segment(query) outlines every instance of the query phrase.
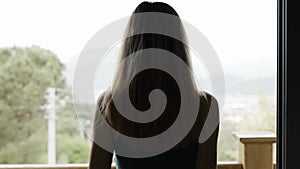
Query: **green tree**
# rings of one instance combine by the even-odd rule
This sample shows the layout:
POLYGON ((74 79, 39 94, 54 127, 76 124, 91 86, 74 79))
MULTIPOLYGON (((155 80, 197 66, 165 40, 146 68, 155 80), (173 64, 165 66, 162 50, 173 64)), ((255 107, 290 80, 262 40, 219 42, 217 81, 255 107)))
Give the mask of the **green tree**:
POLYGON ((57 106, 58 108, 56 113, 57 117, 56 124, 56 147, 57 145, 56 151, 57 163, 87 163, 89 155, 90 149, 90 144, 86 136, 83 131, 81 131, 79 122, 77 118, 78 118, 75 111, 73 103, 71 101, 71 90, 69 88, 57 93, 62 95, 61 100, 57 100, 57 106))
POLYGON ((52 87, 65 88, 65 82, 62 73, 64 66, 59 60, 54 53, 36 46, 31 46, 33 47, 23 48, 17 47, 0 49, 0 117, 0 163, 44 163, 46 151, 47 136, 46 135, 47 131, 46 124, 44 117, 45 112, 39 108, 45 103, 44 96, 48 87, 52 87))
POLYGON ((77 135, 78 136, 70 136, 72 137, 65 135, 58 135, 57 138, 57 162, 60 163, 87 163, 90 151, 90 146, 89 142, 85 139, 77 135))

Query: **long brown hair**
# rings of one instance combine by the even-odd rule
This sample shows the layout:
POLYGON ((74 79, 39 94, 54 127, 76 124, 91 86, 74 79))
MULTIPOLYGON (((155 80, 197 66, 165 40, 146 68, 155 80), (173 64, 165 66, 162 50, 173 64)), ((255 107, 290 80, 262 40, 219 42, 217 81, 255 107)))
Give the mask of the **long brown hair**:
MULTIPOLYGON (((135 9, 129 21, 125 34, 125 38, 122 45, 118 66, 111 88, 105 92, 101 99, 101 105, 106 119, 113 128, 121 133, 132 137, 143 138, 153 136, 161 133, 171 126, 176 119, 180 108, 180 91, 178 85, 174 79, 166 72, 156 69, 147 69, 137 74, 130 83, 129 92, 130 100, 132 104, 137 110, 142 111, 149 109, 150 105, 148 98, 149 93, 154 89, 161 89, 165 94, 167 98, 167 104, 165 109, 161 116, 152 122, 146 123, 138 123, 127 119, 119 113, 114 105, 112 97, 112 93, 116 92, 124 89, 124 83, 133 75, 132 73, 139 64, 137 60, 133 59, 130 65, 121 64, 127 57, 135 52, 145 49, 156 48, 165 50, 172 53, 181 59, 187 66, 190 70, 192 69, 189 52, 186 42, 185 30, 177 13, 172 7, 165 3, 159 2, 150 3, 148 2, 143 2, 135 9), (179 39, 160 34, 150 33, 138 34, 134 31, 140 31, 145 25, 141 25, 140 18, 135 17, 135 14, 148 12, 156 12, 174 16, 178 18, 176 22, 171 25, 166 24, 158 25, 155 20, 148 20, 146 26, 163 26, 167 30, 175 33, 179 39)), ((192 73, 190 73, 187 83, 191 84, 192 88, 188 88, 188 90, 193 90, 198 97, 198 90, 193 77, 192 73)), ((153 62, 169 62, 166 60, 156 60, 153 62)), ((181 74, 181 70, 175 68, 178 74, 181 74)))

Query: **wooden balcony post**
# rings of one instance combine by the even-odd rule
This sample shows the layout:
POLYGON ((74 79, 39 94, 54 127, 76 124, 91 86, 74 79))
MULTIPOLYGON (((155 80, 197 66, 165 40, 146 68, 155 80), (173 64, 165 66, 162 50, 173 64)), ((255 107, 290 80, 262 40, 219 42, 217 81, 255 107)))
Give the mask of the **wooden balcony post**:
POLYGON ((273 145, 276 141, 276 137, 274 133, 268 132, 233 132, 234 136, 239 140, 239 160, 243 165, 243 169, 273 169, 273 145))

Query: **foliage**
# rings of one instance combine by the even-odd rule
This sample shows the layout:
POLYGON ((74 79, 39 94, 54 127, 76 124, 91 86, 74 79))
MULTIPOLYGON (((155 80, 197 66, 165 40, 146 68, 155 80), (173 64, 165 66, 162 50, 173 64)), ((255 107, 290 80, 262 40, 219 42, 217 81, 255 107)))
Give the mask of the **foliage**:
POLYGON ((46 89, 50 86, 57 87, 64 87, 64 82, 61 73, 64 68, 63 64, 61 64, 56 56, 51 52, 35 46, 28 48, 19 48, 17 47, 0 49, 0 113, 1 117, 0 124, 0 163, 40 163, 39 159, 45 151, 45 137, 46 125, 44 117, 44 113, 39 107, 45 103, 44 97, 46 89))
POLYGON ((86 141, 88 140, 81 138, 83 137, 75 136, 72 137, 61 135, 57 137, 57 147, 58 151, 57 154, 58 159, 58 163, 87 163, 90 151, 90 144, 86 141))
POLYGON ((257 103, 258 111, 246 113, 244 113, 243 117, 240 123, 240 131, 269 131, 275 133, 276 131, 276 121, 275 105, 274 100, 273 100, 269 98, 265 95, 263 90, 258 91, 258 101, 257 103))
POLYGON ((237 140, 233 137, 232 132, 233 131, 237 130, 237 122, 233 121, 223 118, 220 123, 219 137, 218 142, 218 161, 235 161, 237 160, 238 146, 237 140))
POLYGON ((64 163, 62 164, 71 163, 87 163, 89 155, 90 149, 90 144, 86 136, 82 130, 77 119, 77 115, 75 113, 74 105, 70 101, 70 90, 65 90, 67 97, 65 96, 63 99, 64 103, 61 105, 59 105, 59 109, 57 110, 57 114, 56 133, 57 131, 56 140, 57 151, 56 153, 57 159, 57 163, 64 163))
POLYGON ((66 97, 70 97, 70 89, 67 89, 65 81, 62 73, 64 66, 59 60, 55 54, 48 50, 43 49, 37 46, 25 48, 16 47, 8 48, 4 48, 0 49, 0 114, 0 163, 5 164, 14 163, 12 164, 23 163, 47 163, 47 121, 45 118, 46 111, 41 108, 45 103, 45 94, 48 87, 52 87, 66 90, 68 92, 57 92, 57 105, 56 113, 59 120, 57 120, 57 152, 64 153, 68 156, 69 162, 86 162, 87 157, 88 145, 85 138, 78 138, 79 128, 75 116, 73 107, 69 103, 64 106, 59 105, 61 100, 66 100, 66 97))

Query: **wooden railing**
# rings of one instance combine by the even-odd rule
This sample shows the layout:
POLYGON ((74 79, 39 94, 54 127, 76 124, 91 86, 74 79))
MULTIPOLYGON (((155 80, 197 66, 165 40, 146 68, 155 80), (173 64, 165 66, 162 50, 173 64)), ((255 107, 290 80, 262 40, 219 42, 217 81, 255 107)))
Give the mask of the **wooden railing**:
MULTIPOLYGON (((12 165, 14 164, 11 164, 7 165, 0 165, 0 169, 86 169, 88 168, 88 164, 58 164, 54 165, 42 164, 20 164, 12 165)), ((221 162, 219 163, 218 164, 218 169, 243 169, 243 167, 241 163, 235 162, 221 162)), ((116 169, 113 165, 112 169, 116 169)), ((142 167, 140 168, 142 169, 142 167)))
POLYGON ((234 136, 239 140, 239 162, 242 163, 244 169, 275 169, 275 165, 273 163, 273 143, 277 142, 276 141, 276 138, 274 133, 268 132, 233 132, 234 136))
MULTIPOLYGON (((234 132, 233 134, 235 138, 239 140, 239 161, 218 162, 218 169, 275 169, 276 165, 273 162, 272 156, 273 152, 272 145, 276 142, 276 138, 274 133, 266 132, 249 132, 245 133, 239 132, 234 132)), ((17 164, 1 165, 0 163, 0 169, 87 169, 89 164, 58 164, 54 165, 42 164, 17 164)), ((112 169, 116 169, 113 165, 112 169)))

